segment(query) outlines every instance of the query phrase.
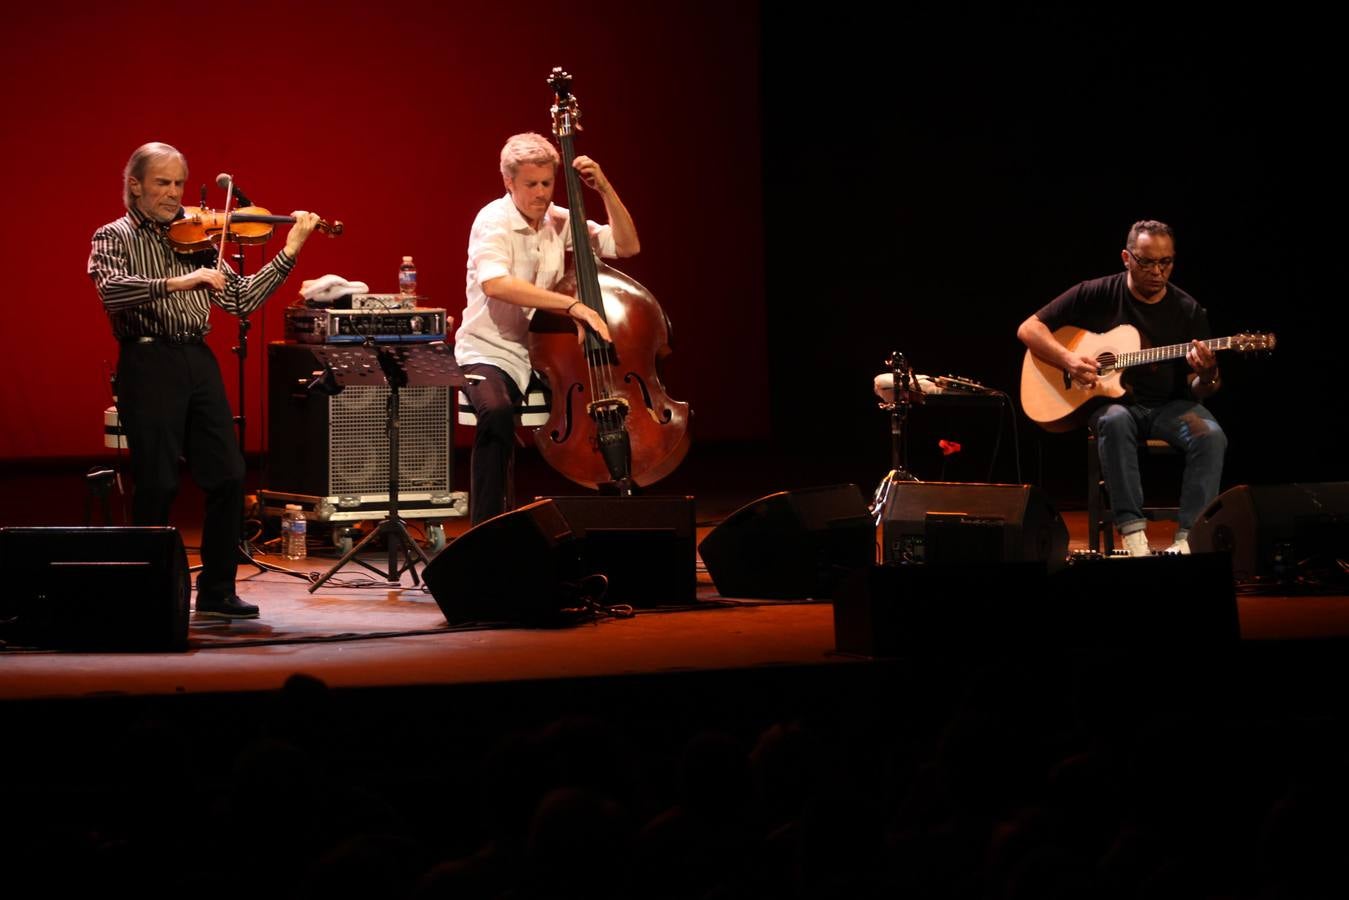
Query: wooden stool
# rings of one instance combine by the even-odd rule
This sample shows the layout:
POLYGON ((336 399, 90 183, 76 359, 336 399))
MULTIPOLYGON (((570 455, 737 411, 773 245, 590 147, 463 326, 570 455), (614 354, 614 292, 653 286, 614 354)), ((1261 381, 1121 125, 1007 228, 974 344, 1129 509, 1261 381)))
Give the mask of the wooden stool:
MULTIPOLYGON (((522 400, 516 404, 516 427, 534 429, 546 424, 551 411, 550 399, 543 383, 536 373, 532 373, 522 400)), ((476 412, 466 393, 461 390, 458 394, 457 421, 458 425, 477 426, 476 412)), ((513 454, 506 473, 506 493, 505 502, 507 511, 515 508, 514 473, 514 458, 513 454)), ((469 381, 481 381, 483 376, 465 375, 469 381)), ((517 430, 516 439, 518 444, 524 447, 524 442, 517 430)))

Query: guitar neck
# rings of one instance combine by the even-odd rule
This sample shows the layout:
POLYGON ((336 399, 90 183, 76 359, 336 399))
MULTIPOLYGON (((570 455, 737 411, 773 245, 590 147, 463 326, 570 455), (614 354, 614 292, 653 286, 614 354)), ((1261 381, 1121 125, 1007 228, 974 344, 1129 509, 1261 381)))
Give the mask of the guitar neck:
MULTIPOLYGON (((1143 349, 1117 354, 1113 368, 1119 369, 1183 358, 1193 344, 1183 343, 1143 349)), ((1230 350, 1233 346, 1233 336, 1205 340, 1200 343, 1213 351, 1230 350)))

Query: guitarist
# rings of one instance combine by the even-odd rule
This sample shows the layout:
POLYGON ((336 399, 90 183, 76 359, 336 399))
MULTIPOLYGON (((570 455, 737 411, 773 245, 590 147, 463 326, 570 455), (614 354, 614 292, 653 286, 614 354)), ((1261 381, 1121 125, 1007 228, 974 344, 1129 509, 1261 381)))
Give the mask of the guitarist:
POLYGON ((1201 341, 1212 337, 1206 312, 1189 294, 1169 282, 1175 259, 1173 229, 1158 220, 1143 220, 1131 226, 1121 257, 1124 272, 1083 282, 1067 290, 1022 323, 1016 335, 1036 357, 1067 372, 1079 384, 1090 387, 1097 382, 1097 360, 1069 351, 1051 333, 1062 326, 1074 326, 1100 333, 1126 323, 1137 328, 1145 347, 1193 342, 1183 365, 1177 360, 1133 368, 1124 373, 1127 395, 1098 407, 1087 420, 1096 435, 1102 470, 1112 502, 1115 525, 1130 556, 1149 556, 1137 448, 1149 438, 1163 439, 1186 455, 1179 507, 1179 525, 1170 552, 1189 553, 1188 530, 1218 493, 1227 438, 1203 401, 1221 387, 1216 357, 1201 341))

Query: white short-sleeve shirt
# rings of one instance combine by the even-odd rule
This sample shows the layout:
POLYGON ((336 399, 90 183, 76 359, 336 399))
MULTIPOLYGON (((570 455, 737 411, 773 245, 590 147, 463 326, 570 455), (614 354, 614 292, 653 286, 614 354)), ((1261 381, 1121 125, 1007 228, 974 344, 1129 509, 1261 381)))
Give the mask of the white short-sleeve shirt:
MULTIPOLYGON (((484 206, 475 219, 469 238, 466 280, 466 306, 455 336, 455 353, 458 364, 486 363, 499 367, 511 377, 523 392, 532 374, 525 338, 535 309, 489 298, 480 286, 487 280, 509 275, 551 290, 563 276, 566 252, 572 245, 568 210, 551 204, 536 232, 514 205, 510 193, 484 206)), ((602 257, 617 255, 611 227, 587 220, 592 242, 602 257)))

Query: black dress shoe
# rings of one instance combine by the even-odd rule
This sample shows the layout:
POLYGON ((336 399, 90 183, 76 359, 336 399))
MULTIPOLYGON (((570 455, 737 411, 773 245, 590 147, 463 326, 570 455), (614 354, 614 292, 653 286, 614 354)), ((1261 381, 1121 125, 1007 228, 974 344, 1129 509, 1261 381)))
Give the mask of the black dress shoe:
POLYGON ((195 608, 197 617, 227 619, 239 619, 258 618, 260 609, 255 605, 245 603, 236 595, 232 594, 222 598, 214 598, 198 596, 195 608))

